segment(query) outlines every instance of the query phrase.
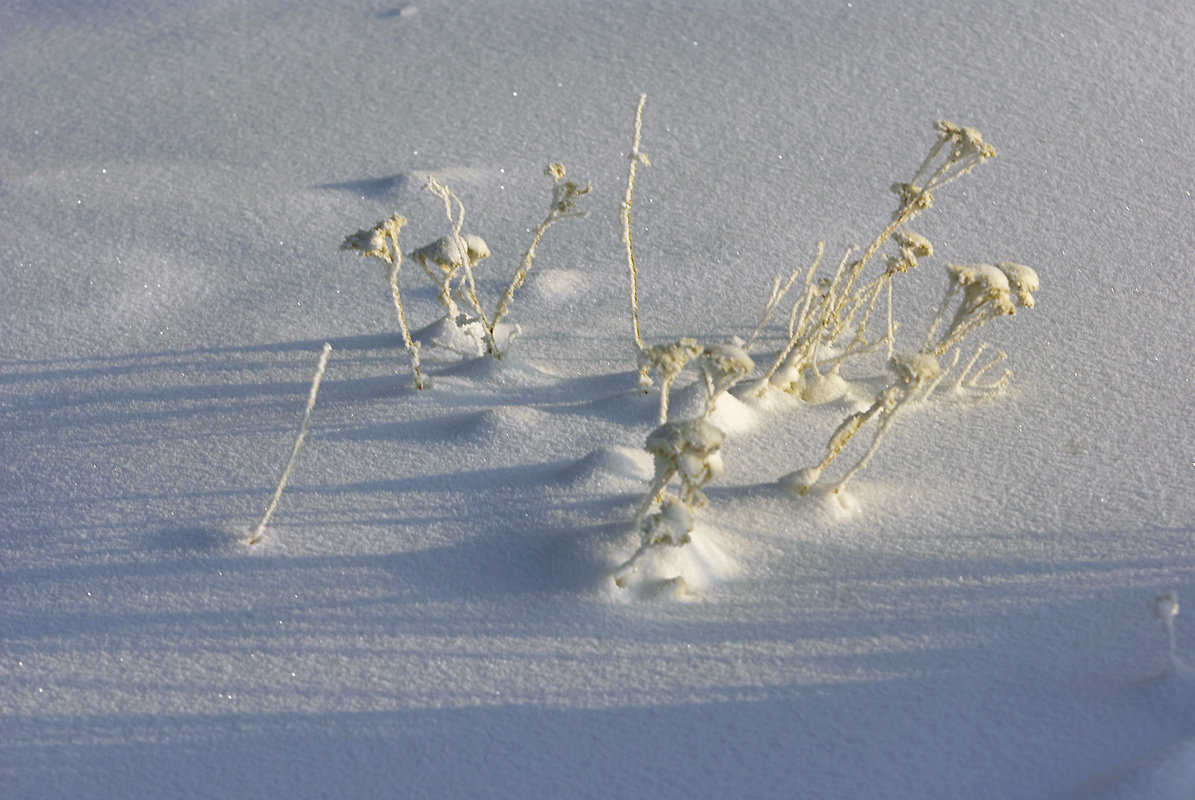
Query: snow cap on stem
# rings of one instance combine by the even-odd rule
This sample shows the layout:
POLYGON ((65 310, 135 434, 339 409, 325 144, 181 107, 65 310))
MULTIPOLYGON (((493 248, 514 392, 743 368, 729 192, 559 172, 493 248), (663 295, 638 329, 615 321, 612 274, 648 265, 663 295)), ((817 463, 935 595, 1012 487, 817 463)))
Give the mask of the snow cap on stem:
POLYGON ((703 349, 694 338, 684 337, 674 342, 644 347, 639 351, 637 358, 641 376, 641 382, 646 384, 644 388, 650 387, 649 371, 655 370, 664 381, 670 381, 680 373, 688 362, 702 353, 703 349))
POLYGON ((750 373, 754 368, 754 362, 741 347, 729 344, 712 346, 705 348, 698 360, 698 365, 705 380, 708 394, 707 416, 712 412, 717 397, 728 390, 736 383, 750 373))
POLYGON ((711 480, 721 476, 724 470, 719 452, 725 440, 725 433, 704 419, 690 419, 663 423, 646 438, 645 449, 655 457, 657 475, 674 474, 679 475, 682 485, 681 500, 690 508, 705 506, 706 499, 699 489, 711 480))
POLYGON ((1015 297, 1016 302, 1020 307, 1033 308, 1035 303, 1032 293, 1038 291, 1039 285, 1039 280, 1035 271, 1028 266, 1003 260, 995 265, 1006 277, 1015 297))
POLYGON ((893 234, 893 238, 900 248, 910 250, 915 257, 931 257, 933 253, 932 243, 924 236, 911 231, 899 230, 893 234))
POLYGON ((463 256, 456 237, 448 236, 443 237, 410 253, 411 258, 426 266, 433 265, 439 268, 442 273, 450 274, 465 265, 467 257, 469 266, 473 266, 490 255, 490 251, 485 241, 479 236, 472 234, 465 234, 459 238, 464 244, 466 252, 463 256))
POLYGON ((971 313, 984 303, 990 303, 1001 314, 1011 315, 1016 311, 1011 299, 1009 281, 1004 272, 992 265, 984 264, 952 264, 945 266, 951 279, 964 289, 964 297, 962 309, 963 313, 971 313))
POLYGON ((352 250, 360 252, 362 256, 371 256, 379 258, 389 263, 395 263, 395 257, 390 251, 387 241, 396 249, 398 233, 407 223, 407 219, 399 214, 395 214, 390 217, 380 221, 371 228, 367 229, 362 229, 346 237, 340 249, 352 250))
POLYGON ((679 500, 670 496, 662 498, 658 512, 644 520, 642 531, 645 545, 650 546, 666 544, 676 546, 687 544, 691 539, 690 534, 695 526, 693 511, 679 500))

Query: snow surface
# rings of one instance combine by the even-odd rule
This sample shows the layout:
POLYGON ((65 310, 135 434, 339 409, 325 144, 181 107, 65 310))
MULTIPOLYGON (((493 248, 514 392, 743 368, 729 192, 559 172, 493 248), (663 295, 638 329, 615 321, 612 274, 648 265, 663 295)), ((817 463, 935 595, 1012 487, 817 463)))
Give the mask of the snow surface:
MULTIPOLYGON (((1195 605, 1195 301, 1195 48, 1195 10, 1181 2, 552 2, 530 0, 261 2, 9 0, 0 7, 0 715, 0 793, 5 797, 752 797, 1195 798, 1195 631, 1189 613, 1175 617, 1177 654, 1150 608, 1163 592, 1195 605), (897 285, 897 307, 927 310, 942 292, 944 262, 1023 262, 1042 277, 1036 308, 983 330, 1016 372, 1010 389, 988 403, 937 402, 906 411, 843 501, 782 490, 778 477, 819 461, 833 427, 867 395, 811 406, 790 398, 722 398, 725 476, 709 486, 692 545, 666 552, 634 593, 614 588, 609 574, 639 545, 631 520, 653 471, 642 441, 654 426, 657 398, 638 394, 619 221, 635 100, 648 93, 633 219, 645 339, 723 342, 753 330, 774 276, 874 233, 893 209, 888 186, 913 174, 941 117, 978 128, 1000 156, 950 187, 914 225, 938 253, 897 285), (425 348, 433 389, 414 392, 380 264, 337 250, 344 235, 400 210, 411 249, 446 234, 441 204, 419 188, 433 174, 464 199, 467 231, 484 236, 494 255, 478 268, 479 290, 493 303, 548 207, 548 161, 593 184, 586 217, 551 229, 507 319, 522 329, 502 365, 425 348), (288 458, 323 342, 334 346, 305 446, 262 545, 245 545, 288 458)), ((435 290, 408 265, 402 276, 413 328, 435 324, 435 290)), ((700 407, 700 392, 684 377, 673 390, 674 414, 700 407)))

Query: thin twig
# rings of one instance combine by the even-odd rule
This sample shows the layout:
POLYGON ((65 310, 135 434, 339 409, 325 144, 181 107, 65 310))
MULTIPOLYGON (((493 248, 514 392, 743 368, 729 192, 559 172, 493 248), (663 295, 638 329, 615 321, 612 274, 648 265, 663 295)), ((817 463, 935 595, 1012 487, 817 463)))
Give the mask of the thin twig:
POLYGON ((264 530, 278 505, 283 491, 293 470, 306 435, 320 386, 332 348, 331 343, 325 343, 323 347, 311 385, 303 421, 289 460, 282 474, 276 489, 263 517, 247 542, 251 545, 258 543, 264 535, 264 530))

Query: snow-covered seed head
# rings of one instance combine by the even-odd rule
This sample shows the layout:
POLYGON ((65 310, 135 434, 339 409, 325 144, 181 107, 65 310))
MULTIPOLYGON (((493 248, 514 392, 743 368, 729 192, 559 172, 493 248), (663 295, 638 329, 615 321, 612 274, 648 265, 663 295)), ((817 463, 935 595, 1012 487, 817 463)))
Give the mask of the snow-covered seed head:
POLYGON ((679 500, 667 495, 661 501, 659 511, 646 519, 643 525, 644 540, 650 545, 664 544, 678 546, 688 543, 691 539, 690 534, 694 527, 694 519, 693 512, 679 500))
POLYGON ((913 208, 919 211, 926 210, 932 206, 932 194, 914 183, 893 183, 891 189, 900 199, 901 208, 913 208))
POLYGON ((911 231, 899 230, 893 234, 893 238, 901 248, 910 250, 915 257, 932 257, 933 253, 932 243, 924 236, 911 231))
POLYGON ((657 427, 646 439, 645 448, 650 454, 670 460, 675 460, 684 454, 692 454, 700 456, 709 456, 719 451, 725 440, 725 434, 715 426, 703 419, 692 419, 671 421, 657 427))
POLYGON ((642 347, 637 357, 641 372, 644 376, 650 370, 655 369, 664 381, 669 381, 680 373, 688 362, 702 353, 703 349, 696 340, 686 337, 672 343, 642 347))
POLYGON ((995 155, 995 150, 991 145, 984 142, 979 131, 974 128, 963 126, 958 137, 959 147, 959 154, 961 158, 976 157, 985 160, 995 155))
POLYGON ((706 347, 700 357, 700 368, 706 376, 713 393, 720 393, 728 389, 751 372, 754 368, 754 362, 742 348, 735 345, 726 344, 706 347))
MULTIPOLYGON (((465 262, 456 238, 451 236, 445 236, 412 252, 409 257, 427 266, 433 265, 439 268, 442 272, 451 273, 463 266, 465 262)), ((459 237, 465 246, 465 254, 471 267, 490 255, 489 247, 481 237, 473 234, 466 234, 459 237)))
POLYGON ((955 148, 952 159, 956 161, 968 158, 977 158, 983 161, 996 155, 995 150, 991 145, 984 142, 979 131, 974 128, 966 126, 961 126, 945 120, 940 120, 933 125, 944 141, 953 141, 955 148))
POLYGON ((917 386, 938 376, 941 371, 939 363, 933 355, 926 353, 909 353, 905 354, 895 354, 890 360, 890 365, 900 380, 907 385, 917 386))
POLYGON ((342 244, 341 249, 354 250, 360 252, 362 256, 371 256, 379 258, 389 263, 393 263, 393 257, 387 244, 388 237, 397 249, 397 237, 401 228, 407 224, 407 219, 401 215, 396 214, 379 222, 369 229, 363 229, 347 236, 342 244))
POLYGON ((1002 260, 995 265, 1006 277, 1014 293, 1017 304, 1026 308, 1034 308, 1034 300, 1032 293, 1038 291, 1039 285, 1039 280, 1036 272, 1028 266, 1002 260))
MULTIPOLYGON (((711 452, 692 450, 682 452, 677 459, 677 472, 686 488, 684 495, 687 500, 691 497, 692 489, 698 488, 719 477, 724 473, 724 467, 719 450, 715 449, 711 452)), ((693 505, 704 505, 699 502, 693 505)))
POLYGON ((361 255, 377 257, 389 262, 393 259, 386 246, 386 238, 383 232, 376 228, 371 229, 362 229, 348 236, 341 245, 341 249, 348 249, 358 251, 361 255))
POLYGON ((491 253, 486 243, 480 236, 469 234, 463 237, 465 241, 469 260, 471 265, 475 265, 482 260, 489 257, 491 253))
POLYGON ((1009 288, 1008 279, 1001 270, 992 265, 984 264, 957 264, 951 263, 946 266, 949 275, 962 286, 980 286, 984 292, 1008 292, 1009 288))
POLYGON ((723 432, 705 420, 701 418, 666 422, 655 429, 646 439, 645 449, 654 456, 657 475, 678 474, 682 484, 681 500, 692 509, 704 505, 705 499, 699 488, 723 474, 724 469, 719 452, 725 440, 723 432))
POLYGON ((1010 315, 1015 313, 1015 307, 1011 301, 1009 281, 1004 272, 992 265, 982 264, 969 265, 965 264, 948 264, 946 268, 949 276, 964 289, 964 310, 973 311, 981 305, 988 303, 1000 314, 1010 315))
POLYGON ((823 470, 820 466, 811 466, 783 476, 780 480, 781 485, 803 495, 816 483, 823 470))

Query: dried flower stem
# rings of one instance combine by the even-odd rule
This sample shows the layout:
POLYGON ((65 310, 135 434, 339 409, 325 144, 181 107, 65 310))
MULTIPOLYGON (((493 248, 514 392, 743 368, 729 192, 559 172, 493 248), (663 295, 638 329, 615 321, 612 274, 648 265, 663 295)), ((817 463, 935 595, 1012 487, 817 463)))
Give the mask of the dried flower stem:
MULTIPOLYGON (((562 181, 566 173, 564 165, 559 163, 551 163, 546 168, 544 173, 556 181, 549 213, 537 227, 530 245, 524 254, 518 270, 500 298, 492 321, 487 323, 488 333, 488 341, 495 342, 495 329, 501 318, 505 316, 516 289, 523 285, 532 265, 539 244, 549 227, 562 219, 585 216, 586 212, 573 210, 576 198, 589 192, 591 188, 588 182, 584 188, 571 181, 562 181)), ((501 358, 501 353, 496 349, 491 353, 497 358, 501 358)))
POLYGON ((264 515, 247 542, 251 545, 256 544, 262 539, 266 527, 278 505, 283 491, 289 479, 306 436, 320 386, 332 348, 331 343, 324 343, 310 388, 304 417, 289 460, 281 476, 278 484, 264 515))
POLYGON ((402 305, 398 282, 399 262, 401 258, 401 254, 396 247, 397 260, 387 264, 387 277, 391 292, 397 318, 403 340, 410 356, 413 382, 416 389, 421 390, 425 388, 424 380, 421 371, 420 344, 412 338, 402 305))
POLYGON ((622 239, 626 250, 631 288, 631 305, 633 334, 637 348, 642 350, 645 346, 640 334, 638 308, 637 270, 634 257, 630 223, 630 216, 636 172, 639 164, 650 165, 648 157, 640 152, 640 147, 643 110, 647 94, 640 94, 635 116, 633 141, 629 158, 630 162, 625 196, 621 205, 620 216, 622 231, 622 239))
POLYGON ((403 309, 398 284, 398 275, 402 262, 402 252, 398 240, 400 231, 407 223, 407 219, 399 214, 395 214, 375 224, 373 228, 360 230, 346 237, 340 248, 359 252, 362 256, 375 257, 385 262, 387 266, 387 279, 404 343, 410 355, 414 383, 417 389, 424 389, 424 384, 420 369, 419 343, 413 342, 403 309))
MULTIPOLYGON (((774 280, 771 293, 760 322, 747 340, 743 347, 748 350, 754 343, 795 282, 803 268, 799 267, 793 270, 785 284, 781 287, 781 276, 777 275, 774 280)), ((806 287, 811 281, 814 273, 824 254, 824 241, 818 241, 817 246, 817 254, 807 274, 806 281, 806 287)))
MULTIPOLYGON (((452 227, 450 237, 454 248, 461 258, 461 268, 464 274, 459 291, 484 326, 486 351, 493 354, 499 352, 493 337, 493 327, 478 298, 471 260, 468 255, 468 245, 462 233, 465 208, 460 198, 434 177, 430 177, 425 188, 443 199, 446 217, 452 227)), ((448 290, 447 284, 451 281, 451 275, 445 277, 444 291, 448 290)))

